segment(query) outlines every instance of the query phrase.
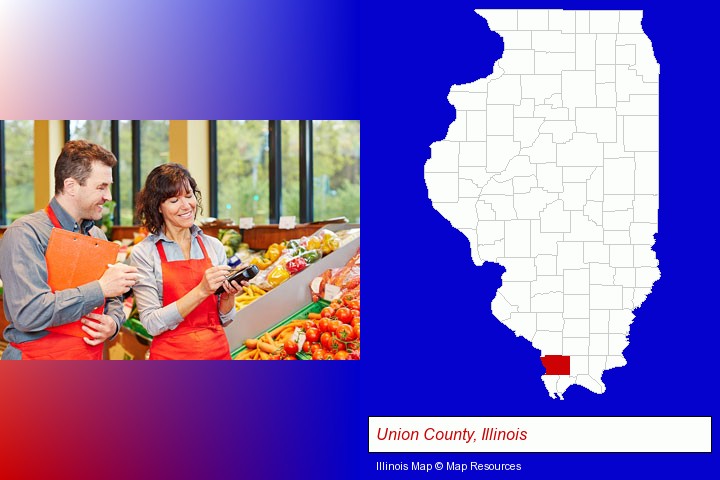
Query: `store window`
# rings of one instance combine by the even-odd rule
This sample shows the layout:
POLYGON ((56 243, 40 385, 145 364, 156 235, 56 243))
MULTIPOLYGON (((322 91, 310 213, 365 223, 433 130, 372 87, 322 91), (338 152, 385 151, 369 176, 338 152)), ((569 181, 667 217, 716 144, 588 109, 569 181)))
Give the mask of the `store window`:
POLYGON ((169 159, 169 121, 165 120, 161 121, 140 121, 141 128, 140 145, 141 181, 143 185, 147 176, 153 168, 161 164, 168 163, 169 159))
POLYGON ((169 121, 91 120, 75 120, 66 122, 68 139, 84 139, 101 145, 114 153, 118 160, 118 164, 113 199, 117 204, 117 214, 114 219, 115 224, 127 226, 134 224, 134 201, 135 195, 143 185, 148 173, 156 166, 169 161, 169 121), (117 129, 117 146, 113 145, 113 129, 117 129))
POLYGON ((118 190, 119 194, 115 200, 119 206, 119 225, 126 226, 134 225, 134 210, 133 201, 134 197, 133 180, 133 162, 132 139, 132 122, 129 120, 120 120, 118 123, 118 151, 116 154, 118 158, 118 166, 119 176, 114 181, 119 182, 119 186, 118 190))
POLYGON ((360 219, 360 121, 316 120, 313 123, 313 215, 315 220, 321 220, 341 216, 347 217, 349 221, 359 223, 360 219))
POLYGON ((211 121, 211 164, 211 172, 216 171, 217 183, 216 200, 217 210, 213 216, 230 219, 237 222, 240 217, 253 217, 256 224, 276 223, 279 219, 270 215, 295 216, 299 223, 345 216, 352 222, 360 222, 359 201, 360 121, 211 121), (272 195, 270 190, 270 171, 273 164, 280 169, 276 194, 272 195), (275 129, 279 129, 279 148, 270 140, 275 134, 275 129))
POLYGON ((281 157, 282 187, 282 200, 280 214, 282 216, 295 216, 299 222, 300 211, 299 204, 300 200, 299 177, 299 121, 281 121, 281 149, 282 153, 281 157))
MULTIPOLYGON (((241 217, 252 217, 255 224, 267 224, 269 220, 269 182, 268 178, 269 148, 268 138, 269 134, 268 121, 225 120, 216 122, 217 130, 217 218, 230 218, 237 223, 241 217)), ((204 205, 208 206, 210 198, 206 198, 204 205)))
POLYGON ((72 140, 82 139, 99 145, 111 151, 111 133, 109 120, 71 120, 69 123, 69 139, 72 140))
POLYGON ((0 176, 2 180, 0 184, 0 224, 8 225, 18 218, 32 212, 34 208, 34 185, 33 181, 34 167, 34 121, 6 120, 0 122, 0 160, 0 176))

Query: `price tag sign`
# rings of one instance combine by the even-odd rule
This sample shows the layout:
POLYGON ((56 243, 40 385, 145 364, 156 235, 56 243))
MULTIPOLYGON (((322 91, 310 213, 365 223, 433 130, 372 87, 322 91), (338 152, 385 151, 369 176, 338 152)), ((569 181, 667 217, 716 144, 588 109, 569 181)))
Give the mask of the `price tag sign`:
POLYGON ((296 223, 295 222, 296 217, 294 216, 281 216, 279 220, 279 224, 278 227, 280 229, 291 229, 295 228, 296 223))
POLYGON ((334 285, 326 284, 325 287, 324 297, 322 297, 326 300, 331 301, 339 295, 341 290, 340 287, 334 285))
POLYGON ((241 217, 239 220, 239 228, 242 229, 252 229, 254 225, 253 218, 254 217, 241 217))

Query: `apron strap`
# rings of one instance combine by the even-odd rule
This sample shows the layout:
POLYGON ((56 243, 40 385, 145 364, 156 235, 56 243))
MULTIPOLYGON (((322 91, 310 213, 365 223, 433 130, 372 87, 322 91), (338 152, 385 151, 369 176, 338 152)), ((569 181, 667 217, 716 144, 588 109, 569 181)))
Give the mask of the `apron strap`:
POLYGON ((203 259, 204 258, 208 260, 209 256, 202 240, 200 236, 198 234, 197 238, 199 245, 204 255, 203 259))
POLYGON ((63 229, 55 213, 50 205, 51 204, 48 204, 45 209, 45 211, 54 226, 54 227, 63 229))
POLYGON ((167 263, 167 260, 165 252, 163 245, 163 241, 162 240, 158 240, 157 244, 156 242, 156 247, 158 251, 162 263, 167 263))

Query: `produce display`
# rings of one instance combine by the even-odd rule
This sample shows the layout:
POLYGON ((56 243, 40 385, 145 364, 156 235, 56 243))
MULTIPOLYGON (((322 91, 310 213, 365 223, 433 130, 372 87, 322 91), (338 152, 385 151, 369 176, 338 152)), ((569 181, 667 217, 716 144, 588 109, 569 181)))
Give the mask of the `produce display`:
POLYGON ((248 339, 244 342, 246 348, 233 357, 237 360, 277 360, 281 359, 296 360, 298 351, 298 345, 297 341, 292 339, 295 334, 295 329, 303 326, 304 320, 295 320, 288 322, 284 322, 280 325, 264 333, 260 337, 253 339, 248 339))
POLYGON ((239 360, 278 360, 282 359, 351 360, 360 358, 360 249, 342 268, 329 269, 310 283, 314 296, 324 295, 326 300, 315 298, 313 303, 257 337, 246 340, 244 348, 233 357, 239 360))
POLYGON ((359 301, 360 295, 360 249, 342 268, 330 269, 325 271, 321 276, 316 278, 311 282, 310 287, 314 302, 321 298, 330 301, 350 295, 359 301))
POLYGON ((330 303, 322 301, 313 303, 301 312, 293 316, 298 318, 286 320, 255 338, 246 339, 244 347, 232 357, 237 360, 293 360, 297 359, 308 360, 355 360, 360 358, 360 301, 349 294, 344 298, 330 303))
POLYGON ((255 278, 250 281, 251 289, 245 289, 245 293, 236 298, 236 308, 241 309, 267 292, 283 283, 293 275, 303 270, 309 265, 336 250, 343 243, 351 240, 359 235, 359 229, 353 229, 351 234, 344 233, 340 236, 334 232, 323 228, 310 237, 303 237, 269 245, 266 250, 259 252, 250 251, 247 244, 243 243, 241 235, 236 231, 231 229, 225 230, 221 229, 217 235, 225 249, 231 266, 235 266, 241 262, 257 266, 261 272, 255 278))
POLYGON ((337 234, 327 229, 322 229, 309 237, 303 237, 285 242, 271 244, 264 252, 250 258, 250 263, 258 266, 261 271, 250 283, 258 286, 266 291, 273 289, 289 279, 293 275, 302 271, 310 264, 314 263, 324 256, 331 253, 340 247, 341 241, 337 234))
POLYGON ((247 244, 242 242, 242 237, 238 231, 231 229, 218 229, 218 238, 224 247, 226 255, 230 263, 235 256, 238 262, 246 263, 251 258, 252 254, 247 244))
POLYGON ((360 358, 360 300, 348 294, 341 300, 335 300, 327 307, 323 308, 319 315, 308 319, 305 325, 305 341, 301 347, 304 354, 299 358, 317 360, 356 360, 360 358))
POLYGON ((266 293, 265 291, 255 285, 251 285, 247 286, 243 286, 243 293, 235 297, 235 305, 236 309, 240 310, 266 293))

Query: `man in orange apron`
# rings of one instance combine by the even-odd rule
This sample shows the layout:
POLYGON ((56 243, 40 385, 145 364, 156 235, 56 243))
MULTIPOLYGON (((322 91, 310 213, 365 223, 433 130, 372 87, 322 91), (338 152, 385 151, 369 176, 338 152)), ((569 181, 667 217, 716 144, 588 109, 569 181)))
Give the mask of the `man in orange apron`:
POLYGON ((107 254, 105 235, 93 222, 102 218, 102 205, 111 199, 112 168, 117 162, 113 154, 100 146, 81 140, 67 142, 55 165, 55 196, 45 209, 18 219, 8 229, 0 241, 0 277, 3 281, 5 314, 10 323, 3 333, 10 344, 3 353, 2 359, 102 359, 102 342, 115 335, 125 320, 121 297, 137 281, 137 269, 124 265, 97 265, 98 252, 104 249, 107 254), (79 284, 67 283, 73 279, 86 279, 79 284))

